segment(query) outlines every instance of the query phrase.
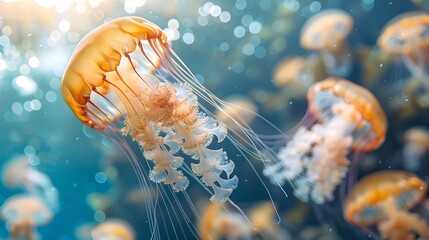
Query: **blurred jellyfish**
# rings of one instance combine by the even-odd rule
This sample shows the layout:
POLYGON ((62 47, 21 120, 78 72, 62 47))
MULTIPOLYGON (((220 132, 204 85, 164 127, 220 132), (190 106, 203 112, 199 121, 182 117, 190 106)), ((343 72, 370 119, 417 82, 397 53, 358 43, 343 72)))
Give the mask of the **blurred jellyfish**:
POLYGON ((10 234, 10 239, 15 240, 21 239, 34 240, 39 239, 38 234, 35 227, 47 224, 52 220, 53 214, 51 210, 42 199, 37 196, 23 194, 13 196, 7 199, 3 204, 0 211, 3 220, 6 221, 6 227, 10 234))
POLYGON ((408 13, 402 14, 388 22, 378 39, 378 44, 383 51, 393 55, 400 56, 404 63, 415 77, 424 80, 428 84, 426 79, 429 77, 429 54, 426 53, 429 51, 429 35, 427 30, 429 26, 429 14, 421 12, 414 12, 412 13, 408 13))
POLYGON ((423 156, 426 154, 429 149, 429 132, 426 128, 420 127, 414 127, 409 129, 405 132, 404 137, 405 145, 403 150, 404 164, 405 169, 412 171, 417 171, 421 165, 420 161, 421 161, 423 156))
MULTIPOLYGON (((214 138, 221 143, 227 136, 236 144, 234 135, 227 135, 227 126, 201 111, 197 96, 218 109, 229 104, 216 97, 203 86, 169 46, 166 34, 156 25, 142 18, 136 17, 122 17, 102 25, 83 38, 77 46, 66 68, 62 81, 62 91, 64 99, 75 114, 82 122, 106 135, 121 148, 133 165, 144 191, 149 191, 150 181, 167 184, 175 191, 184 191, 190 182, 183 172, 189 173, 193 178, 199 179, 211 194, 211 201, 221 203, 229 200, 229 196, 237 186, 239 178, 231 175, 235 166, 222 148, 215 149, 209 145, 214 138), (123 136, 129 136, 138 143, 144 156, 148 161, 143 163, 151 169, 148 175, 143 172, 142 165, 123 136), (178 155, 180 150, 195 161, 189 165, 184 164, 184 158, 178 155)), ((248 145, 253 147, 245 149, 245 153, 261 158, 261 154, 258 147, 269 150, 246 125, 236 123, 247 138, 248 145)), ((149 211, 155 211, 154 203, 149 200, 146 204, 149 211)), ((156 225, 157 221, 149 214, 151 225, 156 225)), ((228 113, 233 120, 238 115, 234 113, 228 113)))
MULTIPOLYGON (((333 199, 333 193, 347 173, 350 163, 348 156, 351 150, 360 152, 367 152, 378 148, 384 141, 387 126, 386 117, 376 98, 366 89, 346 80, 337 78, 328 78, 320 82, 313 84, 307 93, 309 117, 303 120, 304 125, 299 127, 285 147, 281 148, 278 154, 279 163, 267 167, 264 171, 265 175, 271 178, 274 183, 282 183, 286 180, 291 181, 295 187, 294 194, 303 201, 313 200, 316 204, 320 204, 333 199)), ((352 170, 351 179, 355 178, 352 170)))
POLYGON ((2 181, 5 186, 12 189, 19 188, 30 193, 37 195, 46 201, 50 208, 56 212, 59 208, 59 200, 58 193, 57 189, 53 185, 51 179, 45 173, 41 172, 33 167, 29 162, 27 156, 23 155, 15 157, 11 159, 3 165, 2 170, 2 181))
POLYGON ((320 80, 326 76, 323 64, 317 56, 313 55, 306 58, 298 56, 294 57, 288 57, 284 59, 277 63, 273 70, 272 76, 275 85, 281 88, 286 88, 291 90, 287 93, 298 95, 299 93, 302 97, 306 93, 309 87, 315 82, 320 80))
POLYGON ((247 219, 245 219, 241 213, 234 212, 227 208, 227 206, 223 204, 209 203, 209 205, 204 208, 204 212, 202 215, 200 225, 198 229, 202 240, 217 240, 226 239, 231 240, 246 239, 250 238, 253 230, 249 223, 247 219))
POLYGON ((416 235, 421 239, 429 239, 429 227, 426 221, 420 217, 417 213, 411 213, 407 211, 424 200, 427 188, 426 184, 414 174, 403 171, 383 171, 371 174, 362 179, 348 195, 345 202, 343 211, 344 217, 348 222, 362 228, 377 225, 380 234, 382 239, 398 240, 409 239, 414 239, 416 235))
POLYGON ((250 99, 245 96, 238 95, 234 95, 227 98, 229 104, 216 111, 215 114, 216 119, 226 125, 230 128, 236 131, 240 131, 240 127, 246 124, 249 125, 255 120, 258 109, 257 105, 250 99), (233 118, 230 116, 237 116, 233 118))
POLYGON ((429 22, 429 14, 422 12, 414 12, 402 14, 389 21, 384 28, 377 41, 378 44, 383 51, 394 56, 399 56, 412 74, 412 78, 407 82, 406 91, 410 97, 411 102, 405 102, 406 106, 404 108, 412 109, 409 104, 415 104, 420 107, 429 107, 429 54, 426 53, 429 51, 429 36, 428 32, 429 22))
POLYGON ((306 22, 302 29, 300 39, 300 45, 307 50, 315 50, 319 51, 322 57, 328 73, 330 75, 341 77, 345 77, 349 75, 352 69, 352 60, 351 51, 347 42, 346 39, 353 28, 354 23, 352 17, 346 11, 338 10, 325 10, 315 15, 306 22))
POLYGON ((276 217, 276 213, 274 208, 271 202, 267 201, 256 205, 249 211, 248 216, 253 228, 254 228, 253 235, 259 235, 266 239, 275 240, 283 240, 292 239, 289 233, 284 229, 282 229, 276 217))
POLYGON ((123 240, 132 240, 136 239, 134 230, 133 230, 132 226, 123 220, 119 219, 108 219, 102 223, 98 224, 91 232, 92 239, 95 240, 114 240, 118 239, 123 240))

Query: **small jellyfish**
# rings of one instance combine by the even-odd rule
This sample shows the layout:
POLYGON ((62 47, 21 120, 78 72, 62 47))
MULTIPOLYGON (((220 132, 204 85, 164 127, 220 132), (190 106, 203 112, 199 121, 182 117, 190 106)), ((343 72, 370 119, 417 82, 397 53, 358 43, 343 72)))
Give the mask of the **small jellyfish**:
POLYGON ((39 239, 38 234, 35 229, 35 227, 47 224, 52 220, 53 215, 52 211, 40 197, 26 194, 11 196, 3 204, 0 211, 2 218, 6 223, 6 227, 10 234, 10 238, 13 240, 25 239, 30 240, 35 240, 39 239))
POLYGON ((281 226, 278 222, 275 209, 271 202, 268 201, 257 204, 251 208, 248 214, 249 219, 254 229, 253 234, 255 236, 263 236, 264 239, 277 240, 283 240, 292 239, 289 233, 284 229, 283 230, 281 226))
POLYGON ((316 204, 320 204, 333 199, 333 192, 348 172, 350 162, 348 158, 350 151, 365 152, 377 149, 384 141, 387 126, 386 117, 376 98, 366 89, 349 81, 338 78, 328 78, 320 82, 313 84, 310 88, 307 95, 308 105, 307 116, 290 141, 278 153, 279 160, 276 164, 267 166, 263 173, 275 183, 282 183, 286 180, 291 181, 295 188, 294 194, 303 201, 313 200, 316 204))
POLYGON ((288 57, 284 59, 277 63, 273 70, 272 75, 273 80, 275 85, 280 88, 285 88, 292 90, 287 92, 295 95, 300 94, 305 95, 309 87, 315 82, 320 80, 326 76, 326 74, 324 70, 324 66, 320 58, 315 55, 312 55, 306 58, 299 56, 292 57, 288 57))
POLYGON ((398 240, 413 239, 417 236, 421 239, 429 239, 429 227, 426 221, 417 214, 408 212, 413 207, 424 200, 427 188, 426 184, 414 174, 403 171, 382 171, 371 174, 360 180, 352 191, 348 195, 345 202, 343 212, 345 220, 350 223, 359 227, 369 227, 376 224, 382 239, 398 240))
POLYGON ((354 22, 351 16, 347 12, 340 10, 325 10, 315 15, 306 22, 301 31, 300 40, 300 45, 307 50, 316 50, 320 52, 329 75, 340 77, 345 77, 349 75, 352 69, 352 59, 350 47, 346 39, 353 28, 354 22))
POLYGON ((102 223, 98 224, 95 228, 92 229, 91 234, 93 240, 114 240, 118 239, 123 240, 132 240, 136 239, 134 230, 130 224, 123 220, 119 219, 108 219, 102 223))
POLYGON ((249 239, 252 234, 253 230, 248 221, 241 213, 234 212, 228 209, 226 205, 223 204, 209 203, 209 205, 205 207, 204 213, 202 215, 200 225, 198 229, 200 235, 202 240, 216 240, 227 239, 232 240, 245 239, 249 239))
POLYGON ((422 127, 414 127, 409 129, 405 132, 404 137, 405 145, 403 151, 404 162, 404 166, 407 170, 412 171, 417 171, 421 165, 420 162, 422 158, 427 152, 429 149, 429 132, 426 128, 422 127))
POLYGON ((38 170, 32 166, 29 162, 27 157, 23 155, 15 157, 11 159, 3 165, 2 170, 2 181, 5 186, 13 189, 15 188, 19 188, 30 193, 35 194, 39 196, 45 200, 51 209, 57 211, 59 207, 59 200, 58 193, 57 189, 53 185, 51 179, 44 173, 38 170))
POLYGON ((413 12, 399 15, 387 23, 377 41, 378 44, 382 50, 390 54, 401 57, 404 63, 415 77, 424 80, 428 79, 429 73, 429 24, 429 14, 421 12, 413 12))
POLYGON ((257 105, 250 99, 245 96, 238 95, 234 95, 227 98, 229 104, 223 107, 215 112, 215 116, 218 121, 222 122, 228 126, 232 130, 239 132, 239 128, 244 124, 250 125, 255 119, 258 111, 257 105), (236 117, 231 118, 234 114, 236 117))

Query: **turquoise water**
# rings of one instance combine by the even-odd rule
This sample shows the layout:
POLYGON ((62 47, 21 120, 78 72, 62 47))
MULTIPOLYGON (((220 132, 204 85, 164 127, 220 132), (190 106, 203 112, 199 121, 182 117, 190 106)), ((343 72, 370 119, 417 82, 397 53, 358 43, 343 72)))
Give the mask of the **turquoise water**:
MULTIPOLYGON (((402 0, 390 1, 331 1, 291 1, 261 0, 213 1, 211 5, 204 1, 192 0, 166 0, 162 3, 152 0, 147 0, 142 7, 124 9, 124 3, 119 1, 105 1, 96 6, 84 2, 85 8, 73 2, 64 14, 59 6, 49 8, 33 3, 26 3, 14 8, 12 3, 0 3, 0 129, 0 158, 3 163, 14 156, 25 154, 33 167, 49 176, 59 195, 60 208, 49 225, 38 228, 41 239, 77 239, 76 230, 83 224, 96 224, 108 218, 121 218, 130 223, 137 233, 137 239, 151 239, 145 204, 140 200, 130 200, 132 191, 139 189, 137 178, 131 165, 109 139, 81 123, 62 99, 61 80, 67 62, 78 40, 105 21, 121 16, 133 15, 143 17, 165 29, 172 39, 171 46, 206 88, 223 99, 236 95, 246 96, 257 106, 259 114, 287 134, 304 117, 306 106, 305 96, 293 95, 273 84, 272 72, 277 62, 290 55, 308 56, 315 53, 303 49, 299 44, 300 31, 305 21, 315 14, 326 9, 341 9, 353 16, 354 26, 348 40, 355 56, 362 47, 376 48, 377 38, 387 22, 401 13, 428 10, 427 5, 402 0), (101 206, 89 206, 88 201, 94 203, 95 192, 104 195, 101 206), (205 7, 213 11, 205 12, 205 7)), ((263 164, 257 160, 251 160, 251 166, 229 141, 214 145, 224 148, 236 164, 234 173, 239 179, 239 185, 230 197, 245 213, 258 203, 269 200, 270 193, 280 217, 278 239, 287 239, 287 233, 294 239, 317 239, 303 237, 302 232, 314 226, 329 239, 365 239, 369 235, 354 228, 342 219, 341 199, 337 198, 331 203, 319 206, 310 203, 302 204, 293 196, 293 188, 287 183, 283 186, 288 196, 262 174, 263 164)), ((353 169, 359 178, 371 172, 389 169, 404 169, 403 149, 405 144, 402 137, 406 129, 415 126, 427 127, 428 106, 413 107, 406 104, 420 92, 409 93, 405 91, 410 73, 398 59, 387 59, 378 64, 380 74, 369 83, 363 80, 367 73, 356 56, 351 73, 346 78, 370 89, 380 102, 387 115, 389 125, 385 143, 377 151, 364 155, 360 169, 353 169)), ((157 186, 167 191, 166 206, 158 199, 159 209, 157 213, 161 239, 194 239, 198 220, 192 212, 192 206, 202 215, 202 202, 207 202, 210 196, 191 176, 186 194, 178 193, 175 200, 167 186, 157 186), (182 204, 190 219, 181 218, 178 202, 182 204), (186 203, 188 195, 193 204, 186 203), (179 217, 174 216, 175 210, 179 217)), ((260 118, 249 124, 257 134, 273 136, 279 132, 260 118)), ((8 188, 1 185, 0 202, 23 190, 8 188)), ((425 155, 414 172, 423 179, 427 176, 425 155)), ((128 140, 140 160, 144 161, 137 145, 128 140)), ((8 233, 3 223, 0 228, 0 238, 8 238, 8 233)), ((279 137, 280 142, 272 145, 276 151, 285 140, 279 137)), ((415 210, 427 217, 424 206, 415 210)), ((374 239, 378 239, 375 227, 370 235, 374 239)), ((214 110, 210 105, 204 105, 210 110, 214 110)))

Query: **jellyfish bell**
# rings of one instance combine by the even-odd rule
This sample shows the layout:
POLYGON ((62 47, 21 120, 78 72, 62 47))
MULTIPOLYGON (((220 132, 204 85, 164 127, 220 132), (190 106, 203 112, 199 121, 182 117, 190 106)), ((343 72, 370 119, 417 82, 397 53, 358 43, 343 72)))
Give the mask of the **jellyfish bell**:
POLYGON ((217 120, 223 123, 233 129, 239 131, 240 126, 244 124, 250 125, 255 119, 258 112, 258 107, 252 100, 245 96, 239 95, 234 95, 227 98, 229 104, 225 106, 218 110, 214 113, 217 120), (231 118, 231 116, 235 114, 239 117, 235 118, 231 118))
POLYGON ((360 180, 352 191, 347 196, 344 206, 343 212, 345 220, 354 225, 361 227, 368 227, 376 224, 383 239, 390 239, 394 240, 405 239, 414 239, 414 233, 418 234, 420 240, 429 238, 429 227, 426 221, 421 218, 417 213, 409 213, 408 211, 416 205, 424 200, 426 195, 427 187, 426 183, 414 174, 403 171, 381 171, 369 175, 360 180))
POLYGON ((131 225, 125 221, 120 219, 107 219, 107 220, 99 224, 95 227, 92 229, 91 234, 93 240, 117 239, 126 240, 132 240, 136 239, 134 230, 133 229, 131 225))
POLYGON ((277 163, 269 166, 263 171, 266 176, 271 177, 272 181, 282 183, 286 180, 291 181, 295 188, 294 193, 298 198, 304 201, 312 200, 319 205, 333 199, 333 192, 349 171, 349 166, 351 162, 350 180, 354 179, 353 170, 359 159, 348 160, 349 152, 366 152, 376 150, 384 141, 387 123, 386 117, 381 107, 376 99, 369 91, 362 87, 344 79, 330 77, 312 85, 307 93, 308 107, 308 115, 302 120, 303 124, 298 126, 296 132, 285 146, 280 149, 277 163))
MULTIPOLYGON (((189 181, 184 172, 200 182, 203 187, 212 194, 211 201, 219 203, 227 202, 238 183, 238 178, 232 174, 235 166, 222 148, 215 149, 209 144, 214 140, 220 143, 228 137, 234 145, 245 150, 239 149, 247 160, 249 155, 262 159, 262 150, 271 152, 245 123, 238 122, 238 130, 228 128, 232 134, 227 134, 228 126, 201 111, 207 109, 198 102, 202 100, 225 112, 221 107, 229 105, 212 94, 203 86, 169 46, 166 35, 158 26, 142 18, 136 17, 122 17, 106 23, 88 34, 78 44, 66 68, 62 81, 62 91, 64 99, 76 116, 85 124, 107 136, 120 147, 130 161, 135 170, 142 189, 150 195, 149 188, 153 187, 160 191, 164 199, 166 190, 155 185, 151 182, 167 184, 174 192, 183 191, 188 187, 189 181), (126 140, 127 135, 138 144, 146 162, 140 163, 126 140), (236 132, 243 132, 246 140, 246 148, 233 137, 241 135, 236 132), (188 156, 193 159, 193 163, 188 165, 184 160, 188 156), (143 172, 146 167, 150 169, 149 174, 143 172)), ((154 214, 156 208, 153 201, 145 201, 148 210, 149 224, 157 238, 159 231, 154 214)), ((230 118, 237 119, 239 114, 227 112, 230 118)), ((175 211, 171 203, 167 203, 175 211)))
POLYGON ((341 77, 345 77, 350 74, 352 67, 352 60, 351 51, 347 42, 346 39, 353 28, 354 22, 350 14, 344 11, 336 9, 337 10, 325 10, 315 15, 306 22, 302 28, 300 38, 300 45, 307 50, 314 50, 319 51, 322 56, 324 63, 327 68, 327 72, 331 75, 341 77))
POLYGON ((51 209, 46 204, 43 199, 37 196, 26 194, 21 194, 10 197, 6 200, 1 207, 0 211, 2 219, 6 222, 6 226, 11 236, 11 239, 19 239, 23 238, 28 239, 38 239, 38 233, 34 229, 35 227, 47 224, 51 221, 53 217, 53 213, 51 209))
POLYGON ((201 220, 200 224, 198 228, 200 236, 203 240, 207 240, 212 239, 212 240, 231 239, 247 239, 251 236, 253 229, 247 219, 246 219, 239 213, 232 211, 224 204, 208 203, 208 205, 204 207, 204 212, 202 213, 201 220))
POLYGON ((304 95, 310 86, 315 82, 320 80, 326 76, 325 67, 320 57, 315 55, 311 55, 308 57, 295 56, 293 57, 288 57, 279 61, 274 68, 272 73, 272 77, 275 85, 280 88, 284 88, 291 89, 287 94, 298 95, 304 95))
POLYGON ((409 69, 414 76, 423 80, 426 79, 429 74, 429 56, 427 53, 429 50, 429 35, 427 31, 429 23, 429 14, 422 12, 411 12, 402 14, 389 21, 384 28, 377 41, 377 43, 382 50, 392 55, 401 57, 404 63, 409 69))
POLYGON ((286 230, 282 228, 280 224, 277 222, 275 209, 273 205, 269 201, 265 201, 255 205, 250 209, 248 214, 250 223, 252 224, 253 232, 252 231, 253 236, 261 236, 267 239, 278 240, 283 239, 281 240, 293 239, 290 235, 286 230))

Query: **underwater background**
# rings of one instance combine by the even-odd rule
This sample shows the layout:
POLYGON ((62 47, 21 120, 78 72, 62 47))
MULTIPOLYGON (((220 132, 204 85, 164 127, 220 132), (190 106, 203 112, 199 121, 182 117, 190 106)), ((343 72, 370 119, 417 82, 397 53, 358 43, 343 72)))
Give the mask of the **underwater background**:
MULTIPOLYGON (((110 218, 119 218, 129 223, 136 233, 136 239, 150 239, 145 202, 147 196, 142 195, 134 169, 118 148, 107 137, 84 125, 75 116, 63 99, 61 91, 61 80, 68 61, 80 39, 99 25, 121 16, 139 16, 151 21, 166 32, 172 48, 206 88, 221 99, 244 98, 261 117, 249 121, 250 128, 262 136, 274 136, 278 134, 276 127, 287 134, 271 145, 276 152, 283 145, 306 114, 307 104, 305 92, 275 85, 273 78, 275 67, 283 59, 294 56, 312 57, 316 52, 300 47, 300 33, 305 22, 317 13, 327 9, 342 9, 353 18, 354 26, 347 40, 353 53, 353 68, 345 78, 370 90, 376 97, 386 114, 388 122, 385 142, 379 149, 361 156, 361 163, 353 170, 359 179, 370 173, 382 170, 400 170, 411 171, 426 182, 428 174, 427 152, 420 157, 417 166, 408 168, 403 152, 406 144, 404 133, 412 127, 428 127, 429 115, 429 100, 417 100, 428 93, 423 89, 407 90, 411 73, 398 57, 384 55, 377 45, 377 40, 386 24, 395 17, 403 13, 429 10, 429 2, 422 0, 310 0, 233 0, 215 1, 185 0, 69 0, 65 1, 45 0, 1 0, 0 8, 0 160, 3 165, 10 159, 23 154, 33 168, 47 175, 58 193, 59 205, 51 222, 37 228, 41 239, 91 239, 90 232, 94 226, 110 218), (376 60, 368 58, 368 54, 374 54, 376 60)), ((294 196, 291 184, 285 183, 283 187, 288 196, 262 174, 265 165, 259 160, 247 162, 229 140, 218 144, 235 163, 234 173, 240 180, 230 198, 246 213, 257 205, 268 201, 274 204, 279 215, 274 214, 272 224, 281 229, 276 232, 277 239, 381 239, 375 227, 368 231, 360 230, 344 220, 342 210, 342 199, 336 197, 332 202, 321 205, 301 201, 294 196)), ((196 216, 185 219, 160 212, 166 219, 173 218, 160 233, 160 239, 200 239, 195 234, 198 223, 196 216)), ((210 195, 191 177, 190 185, 186 191, 193 204, 187 204, 188 197, 179 192, 176 199, 168 192, 170 201, 184 201, 185 211, 192 212, 190 205, 202 216, 210 195)), ((0 204, 11 196, 22 193, 22 189, 11 189, 2 184, 0 188, 0 204)), ((412 210, 426 220, 429 216, 429 205, 423 203, 412 210)), ((4 220, 0 227, 0 239, 8 239, 9 233, 4 220)), ((145 161, 137 145, 128 139, 131 147, 141 160, 145 161)), ((251 236, 250 239, 273 239, 266 236, 251 236)), ((211 111, 217 111, 212 106, 202 104, 211 111)))

